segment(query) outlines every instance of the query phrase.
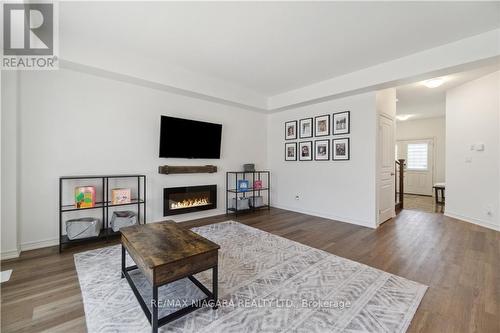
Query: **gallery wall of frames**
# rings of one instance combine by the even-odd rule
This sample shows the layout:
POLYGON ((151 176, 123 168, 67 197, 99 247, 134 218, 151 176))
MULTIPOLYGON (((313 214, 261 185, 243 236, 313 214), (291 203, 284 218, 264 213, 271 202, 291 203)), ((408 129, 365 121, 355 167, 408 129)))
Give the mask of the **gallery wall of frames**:
POLYGON ((350 110, 336 113, 295 120, 285 122, 285 161, 331 161, 345 161, 350 159, 350 139, 348 135, 350 134, 350 110))

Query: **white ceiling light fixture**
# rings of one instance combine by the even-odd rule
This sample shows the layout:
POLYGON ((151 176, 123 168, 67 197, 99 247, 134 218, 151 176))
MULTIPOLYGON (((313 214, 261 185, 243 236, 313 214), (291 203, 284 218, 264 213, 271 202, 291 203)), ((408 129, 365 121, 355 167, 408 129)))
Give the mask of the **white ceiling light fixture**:
POLYGON ((422 82, 421 84, 429 88, 436 88, 442 85, 444 82, 445 81, 444 78, 434 78, 422 82))
POLYGON ((396 119, 400 121, 405 121, 414 116, 409 114, 405 114, 403 115, 398 115, 397 114, 396 119))

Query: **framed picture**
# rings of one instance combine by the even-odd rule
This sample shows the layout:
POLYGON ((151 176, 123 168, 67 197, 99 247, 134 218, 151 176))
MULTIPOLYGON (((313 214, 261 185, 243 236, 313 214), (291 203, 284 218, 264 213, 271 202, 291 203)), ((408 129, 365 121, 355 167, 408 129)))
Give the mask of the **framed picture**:
POLYGON ((332 146, 333 144, 332 150, 333 160, 349 160, 350 158, 350 139, 348 138, 340 138, 338 139, 333 139, 332 142, 332 146))
POLYGON ((333 135, 348 134, 350 133, 350 111, 344 111, 346 112, 342 112, 333 114, 333 135))
POLYGON ((304 142, 299 142, 299 160, 302 161, 311 161, 312 159, 312 141, 306 141, 304 142))
POLYGON ((311 138, 313 135, 313 118, 308 118, 304 119, 301 119, 299 122, 299 137, 302 138, 311 138))
POLYGON ((314 148, 315 154, 315 160, 320 161, 328 161, 330 158, 330 140, 326 139, 328 140, 316 140, 314 146, 316 147, 314 148))
POLYGON ((315 135, 316 137, 327 136, 330 134, 330 116, 328 115, 325 115, 321 116, 315 117, 315 135))
POLYGON ((237 190, 243 192, 245 192, 249 190, 249 181, 247 180, 243 180, 239 179, 237 183, 237 190))
POLYGON ((297 139, 297 121, 290 121, 285 123, 285 140, 290 140, 297 139))
POLYGON ((297 159, 297 143, 295 142, 291 143, 285 143, 285 161, 296 161, 297 159))

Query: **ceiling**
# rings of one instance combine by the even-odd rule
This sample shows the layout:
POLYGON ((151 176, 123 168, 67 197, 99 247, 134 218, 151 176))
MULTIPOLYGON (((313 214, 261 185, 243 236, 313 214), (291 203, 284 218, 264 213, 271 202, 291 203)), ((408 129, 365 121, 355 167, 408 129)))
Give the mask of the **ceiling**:
POLYGON ((145 61, 153 61, 161 66, 175 65, 190 71, 229 82, 267 96, 274 95, 405 56, 500 27, 500 2, 494 2, 350 2, 103 2, 59 2, 60 58, 68 54, 95 54, 104 53, 119 58, 125 54, 135 53, 145 61))
POLYGON ((436 88, 429 88, 423 85, 421 81, 401 86, 396 88, 398 101, 397 104, 397 115, 402 116, 406 115, 409 116, 408 120, 437 117, 441 117, 445 116, 445 105, 446 91, 467 82, 496 71, 500 70, 500 63, 476 69, 452 74, 440 77, 444 79, 443 85, 436 88))

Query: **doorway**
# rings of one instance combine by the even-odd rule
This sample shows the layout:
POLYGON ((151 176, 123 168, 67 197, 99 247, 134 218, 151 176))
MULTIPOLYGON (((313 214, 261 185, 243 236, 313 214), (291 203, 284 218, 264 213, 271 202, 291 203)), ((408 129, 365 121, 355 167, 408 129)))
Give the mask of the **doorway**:
POLYGON ((434 158, 433 153, 434 149, 434 139, 417 139, 415 140, 403 140, 397 141, 396 147, 397 155, 397 159, 404 159, 406 163, 404 181, 405 194, 432 196, 434 176, 434 158))

